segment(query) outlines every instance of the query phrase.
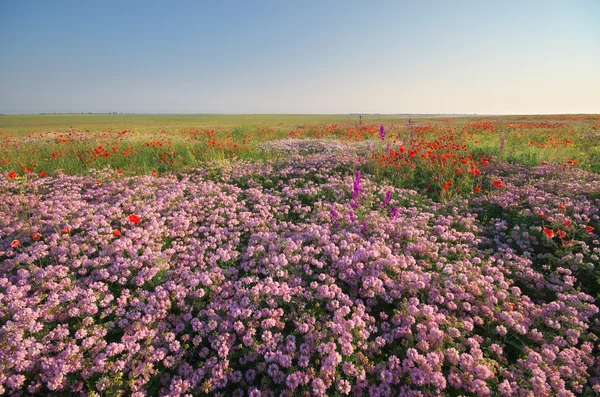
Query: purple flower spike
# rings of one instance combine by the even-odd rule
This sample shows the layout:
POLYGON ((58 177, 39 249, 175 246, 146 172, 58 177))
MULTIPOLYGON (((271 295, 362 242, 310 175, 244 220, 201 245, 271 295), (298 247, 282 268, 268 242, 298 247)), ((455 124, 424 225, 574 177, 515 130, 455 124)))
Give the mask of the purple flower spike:
POLYGON ((398 207, 394 207, 391 213, 390 217, 391 219, 395 219, 398 214, 398 207))
POLYGON ((353 186, 353 194, 352 199, 355 200, 358 196, 361 190, 362 190, 360 187, 360 171, 357 171, 355 175, 355 180, 353 186))
POLYGON ((387 206, 391 199, 391 195, 392 193, 390 189, 389 191, 387 191, 384 201, 382 205, 383 207, 387 206))
POLYGON ((367 229, 367 223, 365 220, 362 225, 361 232, 361 233, 365 233, 367 229))
POLYGON ((385 138, 385 128, 383 124, 380 127, 380 136, 381 140, 384 140, 385 138))
POLYGON ((349 215, 352 222, 356 221, 355 220, 355 214, 353 210, 350 210, 349 215))
POLYGON ((505 143, 505 138, 503 135, 502 137, 499 150, 501 153, 504 149, 505 143))
POLYGON ((339 213, 335 210, 331 210, 330 212, 333 218, 337 218, 339 215, 339 213))

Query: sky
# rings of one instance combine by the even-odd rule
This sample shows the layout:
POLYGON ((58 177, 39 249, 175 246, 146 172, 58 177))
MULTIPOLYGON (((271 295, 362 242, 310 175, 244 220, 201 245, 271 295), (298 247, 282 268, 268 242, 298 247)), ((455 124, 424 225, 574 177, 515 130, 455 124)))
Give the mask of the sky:
POLYGON ((356 1, 352 0, 254 1, 54 1, 0 0, 0 113, 79 112, 174 113, 291 113, 533 114, 600 113, 600 1, 509 0, 439 1, 356 1))

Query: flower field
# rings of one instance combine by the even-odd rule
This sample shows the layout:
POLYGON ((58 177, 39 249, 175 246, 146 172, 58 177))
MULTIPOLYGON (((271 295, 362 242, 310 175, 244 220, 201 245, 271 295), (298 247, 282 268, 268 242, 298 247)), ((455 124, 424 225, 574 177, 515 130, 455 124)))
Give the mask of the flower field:
POLYGON ((94 133, 76 130, 4 133, 0 161, 0 395, 179 396, 343 396, 594 396, 600 392, 600 116, 539 117, 502 120, 387 120, 381 123, 187 128, 139 132, 117 128, 94 133))

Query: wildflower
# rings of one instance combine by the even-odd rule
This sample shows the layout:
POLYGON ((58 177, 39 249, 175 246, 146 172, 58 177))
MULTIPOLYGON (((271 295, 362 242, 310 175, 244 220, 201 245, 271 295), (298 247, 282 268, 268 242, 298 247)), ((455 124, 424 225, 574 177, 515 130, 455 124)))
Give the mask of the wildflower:
POLYGON ((8 175, 9 178, 11 179, 15 179, 16 175, 17 175, 15 171, 11 171, 8 175))
POLYGON ((569 227, 571 225, 571 221, 569 220, 567 220, 563 222, 563 224, 565 227, 569 227))
POLYGON ((559 238, 562 239, 566 236, 566 232, 562 230, 558 230, 557 233, 556 233, 559 238))
POLYGON ((40 177, 44 177, 48 175, 48 172, 46 171, 41 171, 39 174, 40 177))
POLYGON ((380 127, 380 136, 381 140, 384 140, 385 138, 385 128, 383 124, 380 127))
POLYGON ((352 199, 355 200, 358 196, 361 190, 360 185, 360 171, 357 171, 355 175, 355 178, 353 186, 353 194, 352 199))
POLYGON ((41 234, 36 232, 31 234, 31 238, 35 241, 39 240, 41 238, 41 234))
POLYGON ((14 239, 11 243, 11 247, 15 248, 19 246, 20 245, 20 241, 15 239, 15 241, 14 239))
POLYGON ((504 149, 505 143, 505 138, 503 135, 502 137, 499 150, 501 153, 504 149))
POLYGON ((561 211, 565 211, 566 207, 562 204, 559 204, 558 207, 561 211))
POLYGON ((132 214, 128 216, 128 221, 132 223, 139 223, 141 220, 142 219, 138 216, 134 214, 132 214))
POLYGON ((117 237, 120 237, 121 235, 121 234, 120 230, 116 229, 112 231, 112 234, 117 237))
POLYGON ((475 187, 474 190, 474 192, 478 193, 482 190, 478 187, 475 187))
POLYGON ((541 210, 539 210, 537 214, 538 216, 538 218, 543 219, 545 219, 545 215, 543 211, 541 210))
POLYGON ((355 214, 353 210, 350 210, 349 215, 352 222, 356 221, 355 220, 355 214))
POLYGON ((335 218, 336 218, 340 215, 339 214, 336 210, 331 210, 330 212, 332 217, 335 218))
POLYGON ((427 189, 429 189, 431 185, 428 183, 425 185, 427 189))
POLYGON ((550 239, 554 237, 554 231, 552 229, 544 228, 543 231, 546 236, 546 237, 550 239))
POLYGON ((499 188, 499 189, 503 188, 504 185, 503 184, 500 180, 495 180, 494 182, 493 180, 493 185, 499 188))
POLYGON ((391 213, 390 217, 391 219, 395 219, 395 218, 398 214, 398 207, 394 207, 391 213))
POLYGON ((595 228, 591 226, 586 226, 585 230, 586 230, 587 233, 591 233, 594 229, 595 231, 595 228))
POLYGON ((70 227, 66 227, 59 230, 59 231, 64 234, 69 234, 71 232, 71 228, 70 227))
POLYGON ((386 194, 385 198, 382 205, 383 207, 387 206, 391 199, 391 190, 388 190, 386 194))
POLYGON ((454 171, 458 174, 462 174, 464 172, 460 169, 458 168, 454 171))

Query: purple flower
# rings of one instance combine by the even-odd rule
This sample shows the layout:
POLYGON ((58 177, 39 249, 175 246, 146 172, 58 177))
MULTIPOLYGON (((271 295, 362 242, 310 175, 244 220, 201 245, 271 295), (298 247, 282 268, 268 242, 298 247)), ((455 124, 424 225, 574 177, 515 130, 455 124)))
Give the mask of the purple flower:
POLYGON ((499 150, 501 153, 504 149, 505 143, 505 138, 503 135, 501 141, 500 145, 499 150))
POLYGON ((358 196, 361 190, 362 190, 360 187, 360 171, 356 171, 355 178, 353 186, 353 194, 352 199, 355 200, 358 196))
POLYGON ((361 233, 365 233, 367 229, 367 222, 365 221, 364 220, 361 228, 361 233))
POLYGON ((391 190, 388 190, 386 194, 385 198, 382 205, 383 207, 387 206, 391 199, 391 194, 392 194, 391 190))
POLYGON ((380 127, 380 136, 381 140, 384 140, 385 138, 385 128, 383 124, 380 127))
POLYGON ((391 220, 392 219, 396 219, 395 218, 398 214, 398 207, 394 207, 390 215, 391 220))
POLYGON ((337 218, 339 215, 339 213, 335 210, 331 210, 330 212, 333 218, 337 218))

